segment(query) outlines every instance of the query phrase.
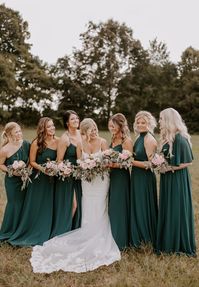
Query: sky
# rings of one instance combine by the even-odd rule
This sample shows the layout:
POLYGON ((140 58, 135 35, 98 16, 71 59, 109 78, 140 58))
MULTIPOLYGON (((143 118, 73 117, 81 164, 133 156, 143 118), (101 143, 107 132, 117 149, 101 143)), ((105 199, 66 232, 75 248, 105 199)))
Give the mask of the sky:
POLYGON ((40 59, 50 64, 54 64, 58 58, 71 54, 74 47, 81 48, 81 43, 79 35, 87 30, 87 25, 90 20, 95 23, 104 22, 111 18, 121 23, 125 23, 128 27, 132 29, 134 38, 139 40, 146 49, 149 47, 149 42, 156 38, 160 41, 166 43, 172 61, 176 63, 179 61, 182 53, 187 47, 191 46, 196 49, 199 49, 199 18, 198 14, 199 10, 199 0, 118 0, 55 0, 1 0, 0 3, 15 10, 19 11, 23 19, 27 21, 29 25, 29 30, 31 37, 29 41, 32 45, 31 51, 33 55, 39 56, 40 59))

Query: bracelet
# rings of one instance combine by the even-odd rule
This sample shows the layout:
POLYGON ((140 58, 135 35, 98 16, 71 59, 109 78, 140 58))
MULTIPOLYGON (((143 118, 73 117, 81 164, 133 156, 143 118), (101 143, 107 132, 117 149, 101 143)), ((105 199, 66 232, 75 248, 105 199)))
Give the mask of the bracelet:
POLYGON ((144 167, 147 171, 150 167, 151 169, 151 163, 148 161, 144 161, 143 163, 144 165, 144 167))

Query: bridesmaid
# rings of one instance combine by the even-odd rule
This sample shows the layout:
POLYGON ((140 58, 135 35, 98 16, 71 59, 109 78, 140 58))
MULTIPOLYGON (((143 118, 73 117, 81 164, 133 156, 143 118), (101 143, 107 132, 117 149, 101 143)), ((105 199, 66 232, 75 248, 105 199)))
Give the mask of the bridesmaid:
POLYGON ((22 134, 21 127, 17 123, 13 122, 6 123, 6 125, 2 134, 2 146, 0 150, 0 170, 6 173, 5 178, 5 186, 7 197, 7 203, 5 211, 3 220, 0 231, 0 240, 7 240, 13 235, 17 228, 21 220, 21 212, 23 207, 24 199, 26 194, 26 190, 21 190, 22 185, 22 181, 20 177, 16 173, 13 177, 8 177, 7 170, 7 165, 12 165, 15 160, 21 160, 27 163, 29 156, 30 143, 22 139, 22 134))
MULTIPOLYGON (((114 238, 120 250, 122 250, 129 246, 129 207, 130 179, 130 175, 129 171, 124 168, 120 169, 116 164, 112 164, 111 168, 110 179, 109 202, 109 214, 112 232, 114 238)), ((132 143, 131 139, 129 135, 130 134, 126 118, 123 114, 118 113, 109 118, 108 128, 112 135, 112 141, 110 147, 117 151, 122 152, 123 149, 128 150, 132 153, 132 143)))
POLYGON ((44 170, 43 164, 49 160, 56 161, 56 152, 58 143, 58 139, 55 135, 55 127, 53 122, 49 117, 44 117, 39 120, 36 139, 32 141, 30 152, 30 163, 34 169, 32 179, 32 183, 28 185, 27 192, 21 217, 21 221, 16 231, 9 240, 9 244, 20 246, 32 246, 37 244, 42 245, 44 241, 49 240, 52 226, 53 208, 54 184, 54 177, 49 175, 44 170))
POLYGON ((188 167, 192 162, 193 158, 192 154, 190 136, 187 130, 187 128, 180 115, 177 111, 172 108, 168 108, 160 112, 160 117, 159 121, 160 125, 160 140, 162 151, 167 159, 170 166, 165 174, 161 174, 160 181, 160 188, 159 211, 157 237, 157 253, 175 253, 177 254, 184 253, 191 256, 195 256, 196 252, 194 229, 194 221, 192 204, 191 187, 190 177, 188 167))
POLYGON ((130 204, 130 242, 131 246, 135 247, 139 247, 143 243, 151 243, 155 248, 157 225, 157 196, 156 177, 154 173, 149 168, 149 162, 156 151, 157 147, 157 143, 153 135, 154 128, 156 127, 156 121, 154 117, 149 112, 145 111, 140 111, 135 115, 134 130, 135 134, 137 137, 133 147, 134 160, 131 175, 131 181, 130 204))
MULTIPOLYGON (((76 228, 80 227, 81 213, 81 182, 73 179, 62 181, 61 179, 57 179, 56 182, 54 201, 53 225, 52 228, 51 237, 64 233, 76 228)), ((69 160, 72 164, 76 164, 77 157, 76 153, 76 149, 79 142, 81 142, 81 137, 80 133, 78 129, 79 125, 79 118, 75 111, 67 110, 63 117, 63 123, 66 130, 61 137, 58 144, 57 155, 57 161, 60 162, 64 160, 69 160)))

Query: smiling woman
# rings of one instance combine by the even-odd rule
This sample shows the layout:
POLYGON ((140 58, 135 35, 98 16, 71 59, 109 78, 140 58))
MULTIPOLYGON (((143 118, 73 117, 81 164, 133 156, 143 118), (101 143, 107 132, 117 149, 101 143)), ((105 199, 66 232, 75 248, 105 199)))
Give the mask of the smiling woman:
MULTIPOLYGON (((51 237, 70 231, 73 229, 80 227, 81 217, 81 182, 71 177, 71 178, 63 180, 60 178, 56 180, 55 188, 54 203, 53 219, 52 226, 51 237)), ((69 110, 64 113, 63 118, 63 123, 65 131, 61 136, 58 144, 57 155, 57 161, 60 162, 66 161, 68 160, 71 164, 76 165, 77 157, 77 151, 76 153, 78 143, 81 142, 81 138, 79 130, 79 118, 76 112, 72 110, 69 110)))
POLYGON ((21 191, 22 185, 22 180, 16 170, 11 177, 8 174, 8 167, 12 165, 15 162, 22 162, 26 165, 28 161, 30 144, 22 138, 22 133, 21 128, 16 122, 11 122, 7 123, 2 134, 2 146, 0 150, 0 170, 6 173, 5 178, 5 186, 7 197, 7 203, 5 211, 3 220, 0 231, 0 240, 6 240, 10 239, 17 229, 21 219, 22 212, 26 191, 21 191))
POLYGON ((134 158, 132 170, 131 174, 130 211, 130 238, 131 246, 136 247, 140 247, 142 243, 151 243, 155 248, 156 240, 157 218, 157 198, 156 177, 147 164, 152 157, 155 152, 157 147, 157 143, 153 134, 153 131, 156 126, 156 121, 152 114, 146 111, 141 111, 136 114, 134 124, 134 131, 137 136, 136 140, 133 147, 134 158))
POLYGON ((33 167, 32 182, 28 185, 20 221, 17 229, 14 234, 10 237, 8 242, 13 245, 20 246, 31 246, 37 244, 42 244, 46 240, 50 238, 52 223, 53 208, 54 188, 54 178, 44 171, 43 166, 47 161, 56 159, 58 139, 55 135, 55 127, 52 119, 45 117, 40 119, 37 128, 37 138, 32 142, 30 150, 30 163, 33 167))

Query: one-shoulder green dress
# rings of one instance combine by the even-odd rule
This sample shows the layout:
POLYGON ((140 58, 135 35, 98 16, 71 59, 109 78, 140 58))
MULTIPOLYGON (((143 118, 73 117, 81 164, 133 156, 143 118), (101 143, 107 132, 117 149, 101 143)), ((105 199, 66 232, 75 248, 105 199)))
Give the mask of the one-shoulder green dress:
MULTIPOLYGON (((7 202, 4 215, 3 220, 0 231, 0 240, 7 240, 13 235, 17 228, 21 220, 21 214, 26 194, 26 188, 22 190, 21 191, 22 185, 22 181, 20 177, 16 176, 9 177, 6 173, 5 178, 5 187, 7 198, 7 202)), ((29 154, 30 144, 29 142, 24 140, 22 144, 22 145, 17 152, 16 152, 10 157, 6 159, 5 164, 7 166, 12 165, 15 160, 21 160, 27 163, 29 158, 29 154)))
MULTIPOLYGON (((27 192, 21 216, 21 220, 19 225, 15 233, 11 237, 8 242, 13 245, 22 246, 27 246, 42 245, 44 241, 47 241, 50 237, 52 225, 53 211, 54 187, 54 177, 45 174, 40 172, 39 175, 37 170, 34 170, 32 177, 32 183, 29 184, 27 188, 27 192)), ((50 160, 56 160, 56 150, 46 148, 43 152, 38 154, 36 160, 37 164, 43 164, 50 160)))
MULTIPOLYGON (((156 250, 158 254, 162 252, 165 253, 174 253, 179 254, 184 253, 191 256, 195 256, 196 248, 194 230, 194 220, 192 203, 191 186, 190 177, 188 168, 184 168, 173 172, 172 171, 161 174, 160 181, 160 188, 159 211, 156 250)), ((187 140, 181 134, 176 134, 173 144, 172 155, 173 156, 169 157, 169 145, 165 144, 162 150, 170 165, 177 166, 184 163, 191 163, 193 159, 191 148, 187 140)))
MULTIPOLYGON (((110 177, 109 202, 108 208, 109 210, 109 215, 111 226, 112 234, 114 239, 120 250, 126 249, 129 245, 129 203, 130 197, 129 199, 130 187, 130 173, 128 169, 122 168, 123 169, 118 168, 114 168, 111 170, 110 177)), ((121 144, 112 148, 117 151, 122 152, 122 145, 121 144)))
MULTIPOLYGON (((77 181, 72 177, 68 179, 67 178, 63 181, 62 179, 56 179, 55 192, 54 196, 53 219, 52 229, 51 233, 51 237, 70 231, 73 229, 80 227, 81 213, 81 185, 80 181, 77 181), (77 208, 75 214, 73 219, 72 217, 73 201, 74 195, 75 191, 77 202, 77 208)), ((72 164, 76 165, 77 156, 76 153, 76 146, 70 143, 66 151, 64 156, 64 160, 69 160, 72 164)))
MULTIPOLYGON (((130 204, 130 242, 131 246, 135 247, 139 247, 143 243, 151 243, 155 247, 156 240, 158 208, 157 203, 157 194, 156 177, 154 173, 149 169, 148 170, 134 166, 133 165, 131 175, 131 181, 130 204)), ((141 133, 135 142, 133 149, 134 157, 135 161, 149 161, 145 150, 144 143, 144 139, 147 133, 146 131, 145 133, 141 133)))

